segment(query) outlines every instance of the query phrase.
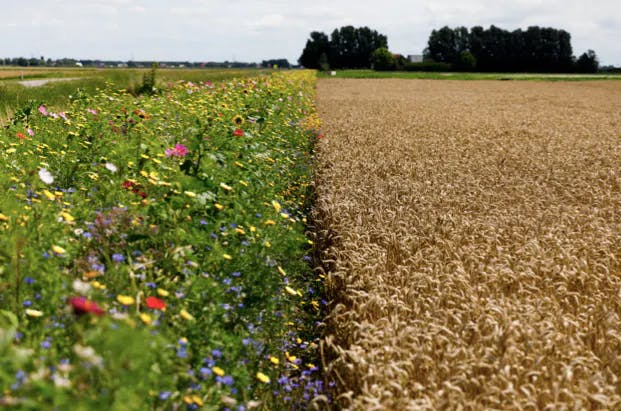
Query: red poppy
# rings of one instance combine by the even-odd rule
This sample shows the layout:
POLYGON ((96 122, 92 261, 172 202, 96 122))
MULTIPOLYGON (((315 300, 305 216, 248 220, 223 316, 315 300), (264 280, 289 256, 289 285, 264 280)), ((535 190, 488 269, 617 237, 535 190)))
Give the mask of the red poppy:
POLYGON ((23 133, 19 132, 15 135, 20 139, 24 139, 26 138, 23 133))
POLYGON ((233 133, 233 135, 239 137, 244 135, 244 131, 238 128, 236 128, 233 133))
POLYGON ((77 315, 81 315, 85 314, 90 313, 100 316, 105 313, 97 303, 89 300, 84 297, 73 297, 69 299, 70 306, 71 305, 74 311, 77 315))
POLYGON ((166 306, 166 303, 162 300, 156 297, 152 296, 146 298, 146 304, 148 308, 158 310, 165 310, 166 306))

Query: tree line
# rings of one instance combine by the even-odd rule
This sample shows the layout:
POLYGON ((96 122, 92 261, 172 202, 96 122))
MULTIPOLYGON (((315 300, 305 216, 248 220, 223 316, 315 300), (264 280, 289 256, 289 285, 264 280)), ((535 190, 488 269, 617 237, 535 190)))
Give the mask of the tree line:
POLYGON ((464 27, 451 28, 447 26, 431 32, 427 47, 424 51, 424 63, 409 63, 403 56, 389 52, 387 36, 367 27, 345 26, 334 30, 330 36, 318 31, 312 31, 298 61, 302 66, 315 69, 374 68, 380 70, 448 70, 498 72, 598 72, 599 64, 595 51, 590 50, 576 58, 573 54, 570 32, 548 27, 532 26, 525 30, 520 29, 508 31, 492 25, 488 29, 478 26, 468 29, 464 27))
POLYGON ((473 27, 469 30, 465 27, 450 28, 446 26, 431 32, 424 54, 426 59, 453 65, 456 69, 489 72, 571 72, 576 71, 597 72, 598 62, 595 54, 591 49, 576 59, 573 54, 570 33, 564 30, 546 27, 532 26, 525 30, 520 29, 508 31, 492 25, 487 30, 480 26, 473 27))

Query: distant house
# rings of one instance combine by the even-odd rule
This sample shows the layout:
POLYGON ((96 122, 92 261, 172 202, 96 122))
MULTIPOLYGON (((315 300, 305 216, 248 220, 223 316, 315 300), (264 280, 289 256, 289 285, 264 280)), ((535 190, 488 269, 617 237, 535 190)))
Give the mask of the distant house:
POLYGON ((412 63, 422 62, 423 60, 423 55, 408 55, 408 61, 412 63))

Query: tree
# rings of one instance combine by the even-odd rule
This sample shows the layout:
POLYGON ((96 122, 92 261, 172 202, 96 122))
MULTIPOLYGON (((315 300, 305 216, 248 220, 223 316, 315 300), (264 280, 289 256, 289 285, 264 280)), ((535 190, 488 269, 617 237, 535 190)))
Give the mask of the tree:
POLYGON ((320 68, 319 59, 324 52, 327 57, 327 64, 333 68, 371 68, 371 54, 378 48, 387 48, 388 44, 387 37, 367 27, 356 28, 352 26, 344 26, 340 28, 333 30, 329 38, 326 34, 318 32, 311 33, 311 39, 307 41, 306 45, 299 60, 300 64, 308 68, 320 68))
POLYGON ((391 52, 386 48, 377 48, 372 54, 371 63, 372 61, 372 69, 380 71, 387 71, 395 69, 395 61, 391 52))
POLYGON ((456 67, 460 70, 467 71, 472 71, 475 69, 477 62, 475 57, 469 50, 463 50, 460 54, 456 67))
POLYGON ((582 54, 578 59, 576 63, 576 67, 578 72, 583 73, 597 73, 599 68, 599 62, 595 52, 593 50, 589 50, 582 54))
POLYGON ((321 32, 314 31, 310 35, 310 39, 308 39, 302 54, 298 60, 299 64, 307 68, 315 69, 319 68, 319 60, 322 53, 327 53, 329 46, 329 40, 327 35, 321 32))

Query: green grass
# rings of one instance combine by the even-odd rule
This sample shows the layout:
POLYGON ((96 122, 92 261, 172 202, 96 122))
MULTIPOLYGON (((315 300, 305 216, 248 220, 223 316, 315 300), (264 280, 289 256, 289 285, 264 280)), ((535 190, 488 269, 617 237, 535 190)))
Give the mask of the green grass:
POLYGON ((370 70, 336 70, 336 76, 331 76, 329 72, 320 72, 317 77, 326 78, 390 78, 413 79, 455 80, 527 80, 550 81, 574 81, 597 80, 621 80, 621 75, 587 74, 552 74, 530 73, 479 73, 443 72, 405 72, 399 71, 385 72, 370 70))
MULTIPOLYGON (((0 79, 0 126, 4 125, 14 112, 33 101, 44 103, 53 109, 60 110, 69 105, 69 96, 73 95, 79 89, 89 94, 105 87, 106 83, 110 83, 117 89, 134 90, 141 86, 143 76, 150 69, 58 69, 48 73, 42 69, 38 72, 31 71, 24 75, 24 80, 48 78, 68 78, 79 77, 79 80, 49 83, 39 87, 25 87, 19 84, 20 75, 0 79)), ((266 74, 271 70, 259 69, 157 69, 157 82, 161 85, 181 80, 197 82, 202 81, 209 81, 213 82, 266 74)), ((4 71, 6 73, 9 69, 1 69, 0 73, 4 71)), ((12 71, 20 71, 13 67, 12 71)))

